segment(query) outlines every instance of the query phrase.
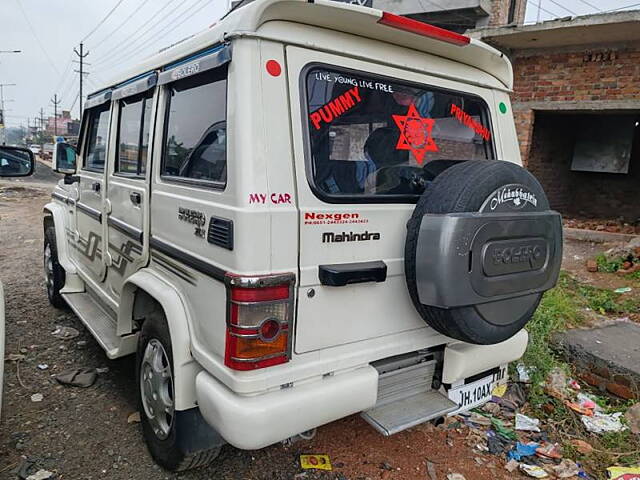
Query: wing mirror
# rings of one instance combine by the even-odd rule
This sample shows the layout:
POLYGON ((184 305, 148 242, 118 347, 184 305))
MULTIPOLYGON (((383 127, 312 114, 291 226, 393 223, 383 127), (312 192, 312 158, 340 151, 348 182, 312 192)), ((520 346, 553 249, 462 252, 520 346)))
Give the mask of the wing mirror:
POLYGON ((0 146, 0 177, 19 177, 32 175, 35 168, 35 159, 32 151, 26 148, 13 147, 7 146, 0 146))
POLYGON ((70 144, 63 142, 59 142, 54 144, 53 161, 53 171, 67 175, 75 174, 76 170, 76 162, 77 154, 75 148, 70 144))

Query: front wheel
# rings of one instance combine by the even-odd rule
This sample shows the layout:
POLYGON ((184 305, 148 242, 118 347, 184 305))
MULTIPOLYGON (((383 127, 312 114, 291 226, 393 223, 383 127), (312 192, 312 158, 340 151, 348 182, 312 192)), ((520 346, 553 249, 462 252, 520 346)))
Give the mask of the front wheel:
POLYGON ((170 334, 164 314, 160 311, 156 311, 145 320, 139 337, 136 362, 136 377, 138 388, 138 401, 144 438, 152 456, 159 465, 170 471, 180 471, 207 465, 217 457, 221 447, 201 444, 195 446, 184 440, 184 431, 197 438, 206 438, 206 435, 198 435, 197 429, 206 432, 211 428, 201 419, 198 408, 181 412, 175 410, 175 381, 170 334), (193 422, 195 417, 201 420, 193 422))

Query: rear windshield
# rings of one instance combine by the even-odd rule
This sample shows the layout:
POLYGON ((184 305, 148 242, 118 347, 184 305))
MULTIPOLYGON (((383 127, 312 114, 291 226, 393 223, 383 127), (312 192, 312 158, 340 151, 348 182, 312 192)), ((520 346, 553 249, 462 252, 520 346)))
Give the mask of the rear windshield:
POLYGON ((312 185, 320 196, 348 199, 355 197, 377 197, 381 199, 406 199, 421 194, 438 172, 457 161, 464 160, 480 160, 493 158, 492 135, 488 109, 484 101, 476 96, 429 86, 412 84, 358 72, 345 72, 334 68, 314 67, 306 71, 306 94, 312 185))

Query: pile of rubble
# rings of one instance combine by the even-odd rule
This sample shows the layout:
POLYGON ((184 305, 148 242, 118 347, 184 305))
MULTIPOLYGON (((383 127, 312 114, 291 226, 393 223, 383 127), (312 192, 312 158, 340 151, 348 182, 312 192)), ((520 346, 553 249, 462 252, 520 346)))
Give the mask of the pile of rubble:
POLYGON ((614 220, 610 219, 591 219, 569 218, 563 218, 563 223, 565 227, 587 230, 591 230, 612 233, 616 233, 636 235, 640 235, 640 219, 634 223, 625 222, 624 219, 618 219, 614 220))
POLYGON ((637 272, 640 272, 640 237, 636 237, 625 244, 618 245, 604 252, 604 262, 600 263, 595 259, 587 260, 587 270, 591 272, 603 271, 607 273, 616 273, 620 275, 625 275, 637 272))
MULTIPOLYGON (((444 428, 454 428, 463 424, 469 427, 468 444, 478 450, 502 457, 505 462, 505 469, 511 472, 518 470, 532 478, 588 479, 592 478, 583 468, 581 464, 564 455, 562 446, 550 438, 542 421, 526 414, 532 410, 527 402, 530 377, 525 366, 519 365, 520 381, 496 387, 491 400, 480 409, 445 420, 444 428)), ((634 434, 640 434, 640 402, 629 409, 626 413, 610 411, 600 405, 599 398, 583 392, 579 382, 567 377, 563 371, 555 369, 548 376, 544 386, 545 393, 554 400, 541 406, 542 410, 552 414, 556 404, 561 403, 579 419, 586 431, 596 435, 629 430, 634 434)), ((582 455, 591 455, 595 448, 583 439, 574 438, 568 442, 572 450, 582 455)), ((623 475, 640 473, 640 466, 632 468, 615 466, 608 469, 609 478, 630 478, 623 475)))

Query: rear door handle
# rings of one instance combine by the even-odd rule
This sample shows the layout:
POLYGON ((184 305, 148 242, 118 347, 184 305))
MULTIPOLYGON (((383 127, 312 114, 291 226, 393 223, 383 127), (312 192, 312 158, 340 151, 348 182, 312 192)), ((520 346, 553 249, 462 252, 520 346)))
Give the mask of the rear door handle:
POLYGON ((323 265, 319 265, 319 279, 322 285, 331 286, 344 286, 349 284, 369 282, 385 282, 387 273, 387 265, 382 261, 373 261, 369 262, 365 262, 323 265))
POLYGON ((91 189, 95 192, 97 193, 100 192, 101 186, 100 182, 93 182, 91 185, 91 189))
POLYGON ((140 205, 141 203, 142 198, 140 193, 136 192, 131 192, 130 195, 130 199, 132 203, 136 205, 140 205))

